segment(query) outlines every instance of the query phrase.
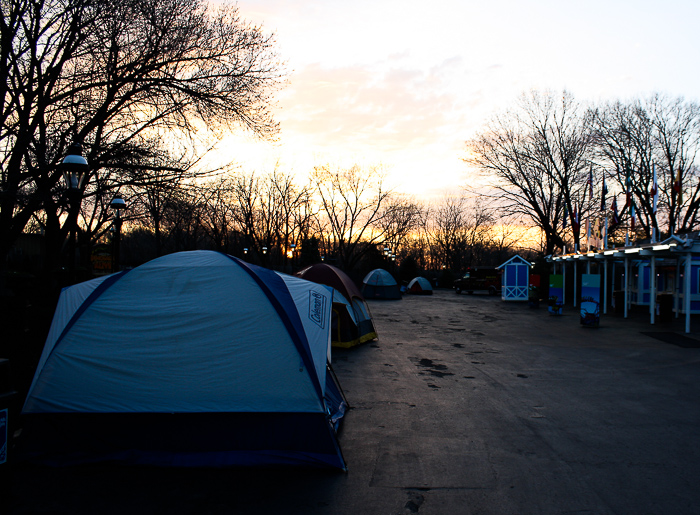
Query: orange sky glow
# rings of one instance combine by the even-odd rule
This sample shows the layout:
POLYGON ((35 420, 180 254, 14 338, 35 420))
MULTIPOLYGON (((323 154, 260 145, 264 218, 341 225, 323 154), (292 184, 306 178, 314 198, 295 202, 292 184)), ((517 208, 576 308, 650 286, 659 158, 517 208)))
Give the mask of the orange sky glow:
POLYGON ((531 89, 569 90, 579 101, 623 100, 656 92, 700 100, 700 78, 694 64, 700 43, 693 23, 700 18, 700 2, 673 0, 661 5, 647 1, 594 0, 587 2, 497 0, 490 2, 436 0, 428 3, 411 0, 360 0, 351 3, 334 0, 245 0, 237 2, 242 17, 276 34, 278 50, 290 73, 288 85, 276 95, 275 115, 282 128, 277 142, 260 142, 239 133, 228 136, 218 150, 222 160, 239 162, 243 170, 263 173, 278 169, 303 176, 317 164, 384 166, 388 171, 389 181, 396 190, 418 196, 429 197, 457 191, 462 185, 481 186, 483 179, 463 162, 464 142, 480 128, 490 116, 513 105, 519 95, 531 89))

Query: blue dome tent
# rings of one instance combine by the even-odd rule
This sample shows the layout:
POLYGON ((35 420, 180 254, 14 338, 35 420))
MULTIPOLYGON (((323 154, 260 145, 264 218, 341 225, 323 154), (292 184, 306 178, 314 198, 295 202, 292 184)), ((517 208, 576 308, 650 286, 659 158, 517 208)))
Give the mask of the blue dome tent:
POLYGON ((329 371, 332 292, 327 287, 248 264, 233 257, 207 250, 166 255, 134 269, 65 288, 60 297, 53 322, 23 409, 24 427, 20 444, 25 458, 60 464, 107 460, 165 466, 221 466, 286 464, 346 468, 335 433, 347 407, 342 392, 329 371))
POLYGON ((363 280, 361 292, 366 299, 386 299, 388 300, 401 299, 401 294, 397 282, 388 271, 381 269, 375 269, 367 274, 363 280))

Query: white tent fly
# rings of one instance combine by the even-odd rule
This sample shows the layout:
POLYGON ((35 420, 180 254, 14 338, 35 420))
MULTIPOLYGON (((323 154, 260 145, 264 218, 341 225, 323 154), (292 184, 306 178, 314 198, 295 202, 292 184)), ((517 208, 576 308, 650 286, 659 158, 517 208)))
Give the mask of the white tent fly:
POLYGON ((25 423, 21 445, 27 457, 64 464, 105 459, 162 465, 205 466, 300 464, 346 468, 335 434, 347 404, 329 369, 332 291, 324 286, 248 264, 236 258, 215 252, 195 251, 166 255, 132 270, 69 287, 62 292, 46 344, 24 406, 25 423))

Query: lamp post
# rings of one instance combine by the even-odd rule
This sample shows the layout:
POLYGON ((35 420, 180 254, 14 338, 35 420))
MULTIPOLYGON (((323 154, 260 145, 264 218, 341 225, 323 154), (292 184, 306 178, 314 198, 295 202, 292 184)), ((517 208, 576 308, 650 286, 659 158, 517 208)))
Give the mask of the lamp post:
POLYGON ((112 259, 112 272, 118 272, 120 268, 120 241, 122 222, 121 211, 128 209, 126 203, 121 196, 116 195, 110 204, 111 209, 115 210, 114 229, 112 259))
POLYGON ((291 259, 291 263, 292 271, 294 268, 295 257, 296 251, 296 247, 297 247, 295 243, 291 243, 290 246, 291 259))
POLYGON ((82 190, 83 183, 89 169, 88 162, 82 155, 82 146, 76 142, 69 146, 67 153, 61 164, 61 169, 68 193, 69 201, 69 214, 68 223, 70 224, 69 257, 69 279, 73 284, 75 281, 76 241, 77 220, 80 209, 82 190))

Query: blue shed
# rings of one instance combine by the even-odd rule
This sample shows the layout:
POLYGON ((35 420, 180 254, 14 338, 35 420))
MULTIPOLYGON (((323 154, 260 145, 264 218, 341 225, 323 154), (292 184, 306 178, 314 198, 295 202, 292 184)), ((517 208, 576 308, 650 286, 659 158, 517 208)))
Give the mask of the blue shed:
POLYGON ((529 271, 531 263, 518 255, 516 255, 496 268, 502 270, 501 287, 501 292, 502 300, 507 301, 527 301, 529 296, 529 271))

